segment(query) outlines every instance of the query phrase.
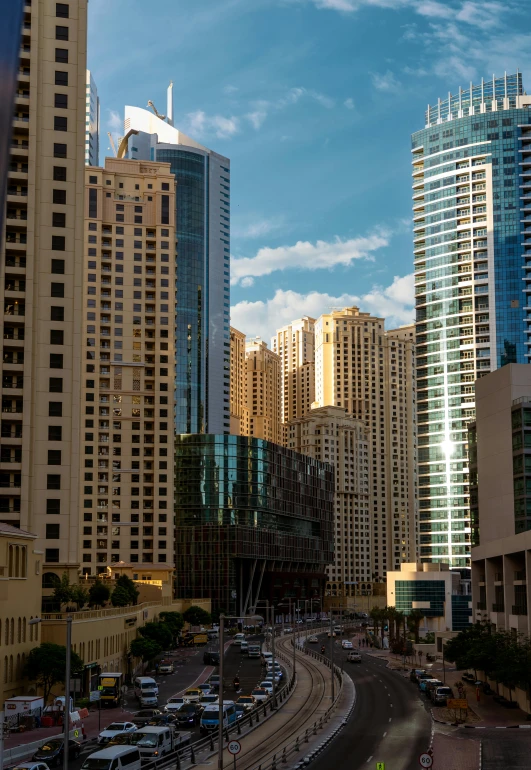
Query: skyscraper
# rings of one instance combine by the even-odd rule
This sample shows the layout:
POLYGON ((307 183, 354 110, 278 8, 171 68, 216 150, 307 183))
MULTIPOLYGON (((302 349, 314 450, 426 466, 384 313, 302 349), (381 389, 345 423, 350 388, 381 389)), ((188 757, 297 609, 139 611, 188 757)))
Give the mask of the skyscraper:
POLYGON ((271 349, 281 357, 281 416, 284 423, 301 417, 308 413, 315 398, 315 319, 305 316, 277 330, 275 335, 271 340, 271 349))
POLYGON ((245 356, 245 334, 230 326, 231 346, 230 351, 230 435, 249 435, 249 410, 247 404, 247 379, 246 374, 247 366, 245 356))
POLYGON ((416 394, 414 361, 415 335, 413 325, 386 332, 384 328, 384 319, 371 316, 354 307, 322 315, 315 323, 315 343, 316 401, 319 405, 344 407, 350 415, 365 422, 370 456, 369 509, 360 509, 358 516, 360 545, 359 556, 354 565, 354 573, 361 581, 382 580, 388 570, 398 569, 401 562, 414 561, 416 557, 417 510, 416 505, 416 441, 415 418, 416 394))
POLYGON ((78 574, 78 441, 80 406, 81 300, 83 253, 84 156, 81 139, 85 128, 85 95, 87 1, 65 2, 39 0, 25 6, 12 135, 7 200, 5 244, 1 254, 4 276, 0 289, 3 308, 3 332, 0 336, 2 369, 2 437, 0 455, 0 520, 37 534, 36 548, 44 551, 42 570, 78 574))
POLYGON ((168 93, 168 116, 129 106, 125 107, 125 131, 137 132, 129 141, 129 158, 169 162, 177 183, 176 206, 176 324, 175 333, 176 355, 176 385, 175 428, 177 433, 229 433, 230 427, 230 188, 230 160, 205 147, 173 127, 173 111, 170 86, 168 93))
POLYGON ((87 69, 86 74, 86 107, 85 140, 85 165, 99 166, 99 142, 100 120, 100 104, 96 84, 92 75, 91 71, 87 69))
POLYGON ((531 315, 528 308, 529 274, 527 269, 531 263, 527 226, 531 180, 531 99, 523 90, 521 73, 475 84, 427 108, 423 128, 412 135, 414 243, 416 295, 419 464, 420 557, 424 561, 449 561, 453 568, 470 566, 469 472, 467 454, 467 423, 475 414, 474 381, 508 362, 529 362, 531 315))
POLYGON ((105 573, 107 565, 120 562, 145 564, 173 562, 173 482, 174 432, 173 427, 175 346, 173 337, 175 266, 173 247, 175 240, 175 183, 168 164, 106 158, 105 168, 89 167, 85 169, 87 188, 86 200, 83 317, 83 366, 82 377, 83 427, 80 452, 84 463, 84 475, 80 485, 83 515, 80 558, 83 574, 105 573))
POLYGON ((246 378, 246 404, 249 415, 249 435, 258 438, 262 438, 277 444, 284 444, 284 438, 283 427, 281 419, 280 396, 281 363, 278 355, 269 349, 264 341, 258 337, 247 339, 245 346, 246 378))

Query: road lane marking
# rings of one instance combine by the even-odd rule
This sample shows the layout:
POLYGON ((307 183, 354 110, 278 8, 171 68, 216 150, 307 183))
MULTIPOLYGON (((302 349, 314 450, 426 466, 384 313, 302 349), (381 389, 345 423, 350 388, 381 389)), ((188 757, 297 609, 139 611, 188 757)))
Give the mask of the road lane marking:
POLYGON ((384 731, 383 737, 385 738, 387 734, 387 730, 385 733, 384 731))
POLYGON ((371 759, 372 761, 373 755, 371 755, 367 760, 366 764, 367 762, 367 764, 370 763, 371 759))
POLYGON ((389 721, 389 724, 392 720, 392 717, 390 717, 388 721, 389 721))

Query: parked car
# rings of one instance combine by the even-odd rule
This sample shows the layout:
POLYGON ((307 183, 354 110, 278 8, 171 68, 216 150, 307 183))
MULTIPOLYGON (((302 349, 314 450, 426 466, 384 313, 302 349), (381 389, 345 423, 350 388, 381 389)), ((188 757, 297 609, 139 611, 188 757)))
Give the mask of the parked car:
POLYGON ((447 686, 440 686, 435 689, 432 695, 432 700, 434 705, 441 706, 447 706, 447 700, 453 697, 453 692, 451 688, 447 686))
POLYGON ((443 681, 436 679, 432 679, 430 680, 426 680, 424 690, 427 696, 431 699, 433 693, 438 686, 443 686, 443 681))
POLYGON ((109 725, 102 731, 100 733, 97 740, 98 744, 107 744, 109 740, 116 736, 119 733, 130 733, 136 731, 137 727, 133 722, 114 722, 109 725))
POLYGON ((437 686, 442 685, 442 682, 432 677, 428 678, 421 678, 419 681, 419 689, 423 692, 428 693, 427 688, 428 684, 433 682, 437 684, 437 686))
MULTIPOLYGON (((47 763, 49 767, 62 765, 63 761, 64 743, 64 739, 60 738, 52 738, 45 743, 33 754, 32 759, 36 761, 43 761, 47 763)), ((68 756, 70 760, 79 758, 81 750, 81 744, 77 741, 70 739, 68 747, 68 756)))
POLYGON ((256 700, 261 702, 265 701, 269 698, 269 694, 267 690, 262 687, 258 687, 252 690, 251 694, 256 700))
POLYGON ((194 702, 192 703, 185 703, 176 713, 176 720, 179 727, 188 725, 195 726, 199 724, 203 709, 198 703, 194 702))
POLYGON ((423 672, 425 673, 418 674, 416 680, 417 683, 420 689, 422 681, 434 678, 432 674, 427 672, 423 672))

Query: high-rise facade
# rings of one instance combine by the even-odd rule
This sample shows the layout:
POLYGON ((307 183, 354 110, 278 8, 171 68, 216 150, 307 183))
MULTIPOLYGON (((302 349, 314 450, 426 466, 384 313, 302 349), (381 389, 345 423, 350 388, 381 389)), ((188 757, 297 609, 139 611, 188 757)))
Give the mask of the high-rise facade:
POLYGON ((230 160, 203 146, 173 127, 171 87, 168 102, 168 115, 160 117, 146 110, 129 106, 125 108, 125 132, 138 131, 129 141, 129 158, 168 162, 177 181, 175 258, 177 265, 177 278, 175 294, 176 324, 175 328, 176 362, 175 383, 176 387, 175 426, 176 433, 230 433, 230 160))
POLYGON ((249 435, 249 409, 247 405, 247 379, 246 374, 247 366, 245 355, 245 345, 246 341, 245 334, 230 326, 230 435, 249 435))
POLYGON ((246 382, 246 404, 249 415, 249 435, 258 438, 262 438, 277 444, 284 444, 284 438, 283 425, 281 419, 281 364, 279 356, 268 348, 264 341, 258 337, 248 339, 245 344, 246 382))
POLYGON ((399 568, 401 562, 415 561, 417 549, 416 452, 416 437, 415 334, 413 325, 386 333, 383 320, 353 307, 320 316, 315 325, 316 403, 320 406, 332 405, 345 408, 354 417, 364 422, 368 431, 369 455, 369 532, 365 529, 354 573, 378 581, 382 581, 388 570, 399 568))
POLYGON ((327 568, 328 576, 327 592, 331 595, 348 597, 354 596, 365 590, 366 582, 372 580, 370 569, 366 568, 366 551, 370 549, 369 472, 369 448, 367 430, 364 422, 351 416, 344 407, 327 406, 313 409, 303 417, 290 421, 286 426, 286 447, 334 466, 335 480, 334 503, 335 518, 334 525, 334 562, 327 568))
POLYGON ((83 354, 82 387, 83 421, 80 450, 84 465, 80 488, 84 521, 80 525, 81 566, 83 574, 105 573, 107 566, 119 562, 148 564, 173 562, 174 369, 175 359, 173 290, 175 283, 175 181, 168 164, 106 158, 105 168, 86 167, 83 303, 83 354))
POLYGON ((87 0, 72 2, 35 0, 25 5, 8 181, 5 243, 0 257, 5 275, 1 286, 3 311, 2 360, 2 417, 0 463, 0 520, 37 534, 36 548, 44 551, 42 570, 76 573, 78 564, 79 472, 80 359, 81 355, 81 294, 83 259, 83 234, 85 95, 87 0))
POLYGON ((474 381, 489 372, 509 363, 528 363, 531 326, 527 298, 531 252, 527 244, 529 236, 526 222, 528 215, 531 160, 531 99, 523 90, 521 73, 475 84, 427 108, 423 128, 412 135, 412 153, 415 279, 416 285, 417 358, 419 448, 418 457, 421 544, 420 557, 422 561, 448 561, 453 568, 470 567, 469 472, 467 454, 467 423, 475 414, 474 381))
POLYGON ((306 316, 278 329, 271 341, 271 349, 278 354, 281 360, 281 418, 284 423, 302 417, 309 412, 315 399, 315 319, 306 316))
POLYGON ((85 144, 85 165, 99 166, 99 142, 100 120, 100 104, 96 84, 92 75, 91 71, 87 69, 86 74, 86 101, 85 144))

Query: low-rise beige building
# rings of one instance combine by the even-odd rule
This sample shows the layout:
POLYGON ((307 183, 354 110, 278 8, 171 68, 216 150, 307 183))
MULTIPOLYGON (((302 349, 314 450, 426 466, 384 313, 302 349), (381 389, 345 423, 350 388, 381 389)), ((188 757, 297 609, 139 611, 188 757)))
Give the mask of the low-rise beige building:
POLYGON ((34 549, 37 536, 0 522, 0 705, 9 697, 25 694, 23 671, 27 655, 34 646, 40 642, 40 624, 29 625, 29 620, 40 616, 41 602, 41 572, 44 559, 43 552, 34 549))

